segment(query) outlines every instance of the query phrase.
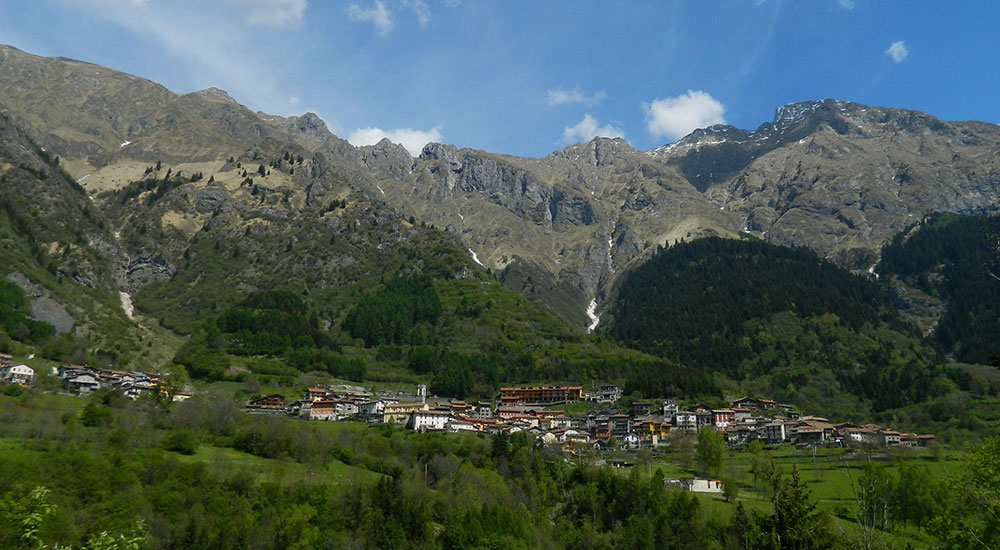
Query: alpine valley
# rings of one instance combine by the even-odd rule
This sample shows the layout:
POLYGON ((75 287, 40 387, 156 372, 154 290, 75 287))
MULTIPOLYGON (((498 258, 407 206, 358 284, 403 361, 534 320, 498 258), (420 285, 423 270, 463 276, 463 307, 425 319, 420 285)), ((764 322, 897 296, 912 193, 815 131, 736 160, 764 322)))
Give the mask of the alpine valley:
POLYGON ((1000 387, 988 364, 1000 350, 996 323, 956 336, 954 326, 980 304, 960 287, 991 272, 967 268, 993 258, 992 217, 1000 200, 1000 126, 978 122, 946 122, 923 113, 827 99, 784 105, 754 131, 714 125, 651 151, 636 151, 625 140, 598 138, 536 158, 523 158, 429 142, 417 158, 388 140, 359 148, 334 135, 314 113, 285 118, 250 111, 218 88, 180 95, 146 80, 80 61, 36 56, 0 45, 0 192, 3 202, 3 276, 24 294, 19 316, 52 326, 52 335, 19 323, 4 326, 7 349, 36 352, 47 359, 159 370, 182 364, 195 378, 239 380, 247 372, 289 383, 304 372, 320 371, 342 379, 427 383, 444 395, 493 397, 500 384, 542 382, 620 382, 635 397, 720 397, 745 390, 775 396, 817 413, 864 420, 889 413, 913 426, 955 427, 976 408, 968 404, 953 414, 928 413, 926 404, 958 395, 994 396, 1000 387), (909 238, 963 223, 969 254, 924 258, 927 249, 907 245, 909 238), (892 264, 879 264, 886 245, 892 245, 892 264), (949 335, 934 332, 943 318, 949 335))
MULTIPOLYGON (((1000 537, 1000 125, 947 121, 919 112, 829 99, 786 104, 755 130, 710 125, 648 152, 622 139, 597 138, 531 159, 428 142, 418 154, 388 139, 360 147, 334 135, 316 114, 282 117, 252 111, 218 88, 180 95, 147 80, 73 59, 40 57, 0 44, 0 548, 118 550, 233 549, 784 549, 997 548, 1000 537)), ((721 2, 697 19, 696 56, 682 54, 678 30, 702 4, 687 1, 660 12, 658 1, 571 11, 547 2, 540 11, 474 2, 375 1, 344 5, 300 0, 16 2, 17 17, 0 18, 0 36, 24 35, 62 47, 78 40, 137 49, 128 54, 147 63, 167 44, 186 53, 224 43, 250 63, 220 71, 209 55, 184 55, 210 73, 269 69, 252 40, 294 66, 299 55, 380 76, 365 94, 418 75, 428 81, 463 63, 477 70, 457 76, 492 94, 485 70, 511 89, 537 60, 551 83, 587 73, 631 74, 614 88, 548 89, 547 122, 586 105, 606 122, 633 100, 613 96, 647 79, 646 99, 696 63, 718 69, 708 81, 763 81, 785 98, 784 77, 829 90, 846 58, 855 81, 924 83, 931 47, 916 38, 896 42, 855 75, 854 57, 873 48, 799 30, 868 20, 884 39, 886 3, 721 2), (589 37, 617 27, 587 50, 569 38, 582 21, 589 37), (787 50, 814 43, 835 60, 799 54, 809 71, 787 50), (720 13, 740 5, 738 25, 716 29, 720 13), (656 45, 639 58, 634 47, 603 54, 633 39, 656 45), (376 35, 362 44, 345 30, 373 29, 376 35), (781 55, 770 70, 756 70, 771 49, 781 55), (500 33, 499 13, 525 33, 500 33), (414 55, 429 60, 401 76, 414 55), (482 45, 462 38, 484 29, 482 45), (567 64, 562 49, 588 64, 567 64)), ((643 104, 650 136, 680 134, 652 129, 652 112, 682 101, 721 121, 724 105, 702 90, 643 104)), ((581 135, 626 134, 586 114, 577 129, 581 135)), ((968 40, 975 61, 988 67, 988 51, 968 40)), ((735 87, 749 105, 754 86, 735 87)), ((964 96, 944 77, 950 99, 964 96)))

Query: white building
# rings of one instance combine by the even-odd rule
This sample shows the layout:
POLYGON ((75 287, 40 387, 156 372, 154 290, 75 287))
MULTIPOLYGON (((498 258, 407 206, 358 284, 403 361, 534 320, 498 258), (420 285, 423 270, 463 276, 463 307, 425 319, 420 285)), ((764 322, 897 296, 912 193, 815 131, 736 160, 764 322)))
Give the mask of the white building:
POLYGON ((665 416, 673 416, 679 409, 678 402, 674 399, 667 399, 662 402, 662 414, 665 416))
POLYGON ((590 438, 587 432, 572 428, 568 428, 559 437, 559 442, 563 443, 568 442, 576 442, 585 443, 589 442, 590 438))
POLYGON ((449 432, 478 432, 479 430, 478 426, 471 422, 463 420, 452 419, 446 426, 449 432))
POLYGON ((717 480, 686 478, 684 479, 668 479, 663 481, 666 485, 686 490, 691 492, 706 493, 723 493, 723 484, 717 480))
POLYGON ((412 411, 407 427, 417 431, 428 431, 445 430, 452 419, 450 412, 425 410, 412 411))
POLYGON ((749 421, 751 418, 751 413, 750 409, 744 408, 733 408, 734 416, 734 421, 738 423, 743 422, 749 421))
POLYGON ((602 403, 613 403, 622 397, 622 391, 620 387, 616 385, 600 385, 593 394, 593 400, 602 403))
POLYGON ((895 446, 900 445, 901 441, 901 433, 891 430, 885 430, 885 429, 880 432, 882 446, 895 446))
POLYGON ((673 422, 673 426, 683 431, 694 432, 698 430, 697 413, 686 411, 679 411, 674 414, 673 422))
POLYGON ((786 429, 786 424, 779 420, 767 424, 761 429, 762 437, 767 443, 776 444, 784 442, 788 436, 786 429))
POLYGON ((18 365, 6 366, 0 369, 0 379, 1 379, 10 383, 23 384, 30 384, 35 375, 35 371, 29 366, 22 364, 18 364, 18 365))

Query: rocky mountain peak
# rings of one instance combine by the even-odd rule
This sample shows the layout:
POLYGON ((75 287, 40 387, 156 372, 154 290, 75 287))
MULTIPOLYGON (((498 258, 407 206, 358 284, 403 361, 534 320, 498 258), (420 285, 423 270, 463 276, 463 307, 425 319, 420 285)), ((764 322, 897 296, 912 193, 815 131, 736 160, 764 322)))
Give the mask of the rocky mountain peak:
POLYGON ((594 137, 590 142, 570 145, 561 150, 555 151, 545 159, 557 161, 568 161, 572 162, 583 161, 593 167, 608 166, 636 152, 627 141, 621 138, 594 137))
POLYGON ((204 98, 212 100, 230 103, 234 104, 238 104, 226 91, 215 87, 211 87, 206 89, 194 92, 194 95, 204 98))
POLYGON ((447 145, 435 142, 430 142, 425 145, 419 157, 421 161, 442 160, 455 160, 458 156, 458 149, 452 145, 447 145))
POLYGON ((784 129, 801 122, 821 108, 827 102, 832 102, 832 100, 814 101, 790 103, 779 107, 775 110, 772 125, 777 129, 784 129))
POLYGON ((591 154, 590 161, 593 166, 603 166, 613 164, 617 158, 621 158, 623 154, 634 152, 631 146, 623 138, 615 138, 595 137, 588 145, 591 154))
POLYGON ((394 154, 400 152, 406 153, 409 157, 407 150, 400 144, 395 143, 385 136, 374 145, 370 146, 372 151, 382 154, 394 154))
POLYGON ((387 138, 383 138, 374 145, 358 147, 360 157, 366 166, 371 170, 385 173, 396 180, 404 177, 412 171, 414 160, 404 146, 393 142, 387 138))
POLYGON ((696 129, 686 136, 674 143, 649 151, 654 156, 668 153, 676 149, 696 148, 705 145, 715 145, 727 142, 743 143, 753 138, 753 134, 729 125, 718 124, 709 127, 696 129))
POLYGON ((328 128, 323 120, 317 115, 311 112, 307 112, 299 116, 288 117, 287 119, 292 127, 299 132, 308 136, 318 138, 330 135, 328 128))

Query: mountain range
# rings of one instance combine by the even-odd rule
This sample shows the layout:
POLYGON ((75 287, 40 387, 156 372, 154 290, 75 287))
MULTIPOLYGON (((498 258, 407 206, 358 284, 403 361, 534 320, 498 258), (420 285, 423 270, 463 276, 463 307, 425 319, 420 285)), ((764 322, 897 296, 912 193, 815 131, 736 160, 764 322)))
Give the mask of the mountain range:
MULTIPOLYGON (((994 211, 1000 194, 1000 126, 977 122, 947 122, 919 112, 830 100, 789 104, 777 109, 773 120, 752 131, 719 125, 696 130, 676 143, 640 152, 621 139, 598 138, 537 158, 524 158, 429 143, 415 159, 400 145, 385 140, 373 146, 355 147, 331 133, 313 113, 286 118, 251 112, 217 88, 179 96, 154 83, 83 62, 36 57, 5 46, 0 49, 0 105, 12 120, 47 150, 62 157, 63 165, 102 206, 106 195, 142 178, 145 168, 159 161, 185 173, 220 174, 184 187, 184 206, 168 200, 155 212, 165 229, 179 238, 154 245, 123 232, 130 263, 124 289, 132 293, 150 277, 176 272, 189 239, 208 224, 211 213, 233 209, 235 197, 254 196, 255 210, 293 219, 349 196, 407 219, 411 217, 456 235, 471 255, 509 287, 524 293, 581 327, 594 323, 584 312, 602 311, 622 273, 645 260, 657 246, 709 235, 732 237, 746 233, 780 245, 805 246, 847 268, 866 271, 878 261, 880 247, 899 230, 933 212, 981 213, 994 211), (249 186, 230 158, 253 169, 286 153, 307 158, 292 174, 288 166, 249 186)), ((120 232, 145 212, 103 206, 120 232)))

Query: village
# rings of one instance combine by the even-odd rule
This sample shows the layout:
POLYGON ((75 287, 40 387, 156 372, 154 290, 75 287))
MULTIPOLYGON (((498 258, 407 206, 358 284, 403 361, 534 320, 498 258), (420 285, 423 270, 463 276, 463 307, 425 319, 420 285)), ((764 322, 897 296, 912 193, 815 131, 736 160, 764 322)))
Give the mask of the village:
POLYGON ((495 404, 429 397, 424 385, 417 386, 415 393, 385 392, 370 393, 362 387, 342 385, 334 388, 306 388, 299 400, 287 403, 282 395, 264 395, 247 403, 247 410, 254 414, 286 414, 303 419, 325 421, 363 421, 373 424, 389 424, 422 432, 471 432, 484 434, 526 432, 540 444, 562 447, 567 453, 576 454, 582 446, 592 446, 595 450, 655 448, 670 445, 672 438, 691 436, 706 428, 722 433, 728 446, 736 447, 758 440, 767 445, 790 444, 874 448, 928 446, 935 436, 927 434, 904 433, 873 424, 833 423, 826 418, 800 415, 793 406, 777 403, 773 400, 744 397, 732 401, 730 408, 715 408, 696 403, 682 409, 674 398, 657 402, 633 401, 626 411, 616 406, 622 396, 622 390, 616 385, 600 385, 588 394, 579 386, 503 387, 495 404), (592 402, 596 411, 570 417, 557 407, 578 402, 592 402))
MULTIPOLYGON (((526 432, 541 445, 558 446, 573 456, 589 446, 598 451, 614 449, 631 450, 668 446, 675 439, 691 436, 706 428, 722 433, 728 446, 737 447, 757 440, 766 445, 829 446, 873 448, 906 447, 927 447, 935 436, 928 434, 904 433, 875 424, 835 423, 823 417, 800 415, 794 406, 751 397, 736 398, 727 409, 695 403, 682 408, 674 398, 657 402, 631 401, 626 410, 618 406, 623 394, 619 386, 602 384, 585 394, 582 386, 502 387, 495 402, 472 402, 428 396, 426 385, 418 385, 414 393, 386 391, 370 392, 363 387, 343 385, 305 388, 299 400, 289 401, 280 394, 261 395, 245 403, 248 414, 281 414, 310 421, 362 421, 372 425, 387 424, 420 432, 467 432, 485 434, 526 432), (593 403, 588 413, 569 417, 558 407, 581 402, 593 403)), ((86 366, 64 365, 52 370, 65 392, 84 396, 101 389, 119 391, 132 400, 145 395, 163 395, 167 385, 159 374, 137 371, 115 371, 86 366)), ((25 364, 13 364, 10 356, 0 354, 0 381, 29 386, 36 375, 33 369, 25 364)), ((188 392, 177 392, 169 397, 180 402, 193 396, 188 392)))

